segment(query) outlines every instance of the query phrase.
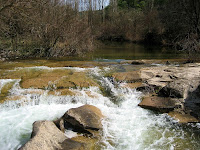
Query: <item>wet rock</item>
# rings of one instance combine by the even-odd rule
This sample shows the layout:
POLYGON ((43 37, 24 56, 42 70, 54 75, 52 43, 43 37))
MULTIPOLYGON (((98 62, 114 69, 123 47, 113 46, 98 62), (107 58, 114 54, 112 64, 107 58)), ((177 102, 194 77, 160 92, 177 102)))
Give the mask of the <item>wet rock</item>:
POLYGON ((66 139, 66 140, 62 142, 61 147, 61 148, 57 150, 86 150, 86 145, 83 143, 78 142, 70 139, 66 139))
POLYGON ((60 126, 60 122, 63 120, 65 129, 70 128, 71 128, 75 131, 80 133, 84 133, 94 135, 96 130, 97 131, 98 131, 102 129, 102 125, 101 122, 103 118, 103 116, 101 112, 97 107, 90 105, 85 105, 77 108, 73 108, 67 111, 60 119, 55 122, 58 127, 62 130, 63 130, 61 124, 60 126))
POLYGON ((49 89, 55 89, 55 87, 58 89, 75 88, 80 87, 80 88, 92 86, 98 86, 98 84, 91 78, 87 75, 87 72, 78 72, 68 69, 54 69, 50 70, 42 69, 29 69, 23 68, 25 69, 17 70, 12 72, 7 75, 9 78, 13 78, 13 73, 15 76, 15 78, 21 78, 20 86, 23 88, 30 88, 49 89))
POLYGON ((0 90, 0 103, 3 103, 6 99, 6 98, 9 94, 10 91, 15 83, 15 81, 11 81, 13 82, 9 82, 4 85, 0 90))
POLYGON ((68 138, 57 128, 53 122, 49 121, 36 121, 33 125, 33 129, 32 133, 31 138, 26 144, 19 149, 20 150, 51 150, 60 149, 62 148, 60 144, 61 143, 68 138))
POLYGON ((200 122, 200 120, 197 119, 189 114, 183 114, 178 112, 172 111, 173 112, 169 112, 168 115, 175 119, 180 123, 196 123, 200 122))
POLYGON ((120 82, 124 81, 130 83, 137 82, 141 82, 142 80, 140 76, 140 72, 138 71, 134 71, 130 72, 121 72, 115 73, 111 76, 116 80, 120 82))
POLYGON ((139 106, 143 108, 157 111, 162 112, 168 112, 174 110, 174 109, 176 106, 176 102, 173 100, 169 98, 159 97, 155 96, 151 96, 149 97, 145 97, 142 101, 142 102, 138 104, 139 106))
POLYGON ((70 139, 65 140, 62 144, 62 146, 61 144, 62 150, 90 150, 101 149, 99 148, 98 147, 98 139, 94 138, 90 138, 83 136, 76 136, 78 137, 74 137, 70 139))

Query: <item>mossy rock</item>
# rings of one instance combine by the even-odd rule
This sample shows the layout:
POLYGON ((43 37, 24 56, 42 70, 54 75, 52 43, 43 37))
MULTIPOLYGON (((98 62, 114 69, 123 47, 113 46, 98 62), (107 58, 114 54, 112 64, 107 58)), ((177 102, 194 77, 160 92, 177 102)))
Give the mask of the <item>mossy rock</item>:
POLYGON ((21 80, 20 84, 22 88, 31 88, 48 89, 52 89, 56 88, 59 89, 70 88, 85 87, 94 86, 98 86, 98 84, 91 78, 87 76, 87 72, 74 72, 71 70, 57 69, 53 69, 55 70, 43 70, 39 70, 34 73, 32 74, 34 75, 25 74, 25 76, 22 76, 22 80, 21 80))
POLYGON ((91 78, 86 75, 86 73, 82 72, 76 72, 72 75, 65 76, 56 82, 55 84, 58 89, 67 88, 71 87, 74 88, 81 87, 79 88, 94 86, 98 86, 98 84, 91 78))
POLYGON ((4 101, 9 94, 9 92, 12 88, 15 83, 15 81, 11 82, 10 82, 4 85, 1 90, 0 97, 0 103, 4 102, 4 101))

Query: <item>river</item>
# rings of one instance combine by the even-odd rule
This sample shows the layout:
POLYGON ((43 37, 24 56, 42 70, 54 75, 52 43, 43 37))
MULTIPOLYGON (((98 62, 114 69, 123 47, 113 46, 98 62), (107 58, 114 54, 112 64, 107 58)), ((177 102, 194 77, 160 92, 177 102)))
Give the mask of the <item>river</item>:
MULTIPOLYGON (((73 108, 87 104, 93 105, 99 108, 106 117, 103 121, 104 134, 100 145, 102 150, 151 150, 153 149, 158 150, 163 149, 178 150, 195 149, 193 150, 200 149, 199 124, 193 124, 181 125, 175 120, 165 114, 156 113, 139 107, 138 104, 141 100, 142 93, 123 85, 126 83, 119 83, 115 82, 109 77, 104 74, 110 73, 110 70, 119 66, 121 64, 113 64, 107 67, 95 66, 84 68, 70 66, 66 67, 48 66, 38 61, 28 63, 26 60, 26 65, 20 62, 7 62, 1 65, 1 73, 0 86, 1 94, 3 94, 3 87, 9 83, 12 83, 12 87, 9 89, 9 93, 6 97, 6 101, 0 104, 0 150, 14 150, 20 148, 24 143, 28 141, 31 135, 33 122, 39 120, 53 120, 62 116, 68 109, 73 108), (29 85, 32 78, 33 80, 32 74, 39 72, 39 76, 43 76, 46 72, 50 73, 53 77, 57 77, 57 75, 52 75, 54 69, 56 72, 63 71, 69 72, 74 75, 85 72, 99 84, 100 86, 110 94, 105 94, 101 91, 100 87, 96 86, 70 88, 71 92, 76 93, 75 95, 69 94, 62 95, 56 94, 49 94, 49 91, 56 90, 55 85, 51 83, 51 88, 49 88, 49 80, 48 83, 48 88, 36 88, 32 87, 26 88, 21 88, 27 86, 21 81, 28 77, 29 85)), ((124 54, 127 56, 117 57, 98 57, 98 60, 113 60, 132 58, 132 56, 124 54)), ((42 81, 38 79, 38 76, 34 76, 35 81, 42 81)), ((59 61, 55 64, 61 65, 59 61)), ((106 55, 111 55, 109 54, 103 53, 106 55)), ((50 65, 49 62, 45 64, 50 65)), ((126 66, 129 64, 123 64, 126 66)))

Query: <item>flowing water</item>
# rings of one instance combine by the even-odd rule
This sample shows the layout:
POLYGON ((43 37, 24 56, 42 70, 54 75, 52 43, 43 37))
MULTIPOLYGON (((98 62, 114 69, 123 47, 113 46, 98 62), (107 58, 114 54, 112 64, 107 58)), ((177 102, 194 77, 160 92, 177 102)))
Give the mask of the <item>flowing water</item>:
MULTIPOLYGON (((199 124, 194 125, 190 124, 184 126, 180 125, 166 114, 158 114, 148 110, 143 109, 138 106, 142 93, 136 91, 122 85, 126 83, 115 83, 111 79, 102 75, 110 68, 105 68, 101 69, 96 67, 94 68, 83 69, 79 68, 68 67, 63 69, 71 69, 79 72, 87 70, 93 78, 96 78, 105 90, 109 92, 109 96, 105 96, 98 87, 70 89, 78 94, 72 96, 68 95, 58 96, 48 94, 48 90, 34 89, 22 89, 19 85, 21 79, 0 79, 0 90, 5 83, 14 82, 14 84, 10 92, 11 100, 0 104, 0 150, 12 150, 17 149, 22 145, 29 140, 32 130, 32 122, 39 120, 53 120, 62 116, 68 109, 78 107, 86 104, 90 104, 98 107, 106 117, 102 122, 104 127, 104 134, 101 143, 101 148, 107 150, 151 150, 168 149, 173 150, 200 149, 199 124), (15 96, 15 100, 12 100, 12 96, 15 96)), ((56 68, 41 67, 39 68, 46 70, 56 68)))

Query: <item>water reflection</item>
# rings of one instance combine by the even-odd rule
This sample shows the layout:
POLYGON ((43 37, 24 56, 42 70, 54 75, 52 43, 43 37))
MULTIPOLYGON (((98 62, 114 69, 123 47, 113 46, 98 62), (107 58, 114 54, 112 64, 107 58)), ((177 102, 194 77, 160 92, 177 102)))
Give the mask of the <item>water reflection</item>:
POLYGON ((89 58, 94 60, 113 59, 124 59, 128 60, 139 59, 170 59, 181 58, 182 56, 182 55, 177 53, 177 51, 173 49, 168 47, 154 46, 147 46, 139 44, 129 43, 105 42, 107 43, 101 43, 99 47, 92 53, 89 54, 89 58))

